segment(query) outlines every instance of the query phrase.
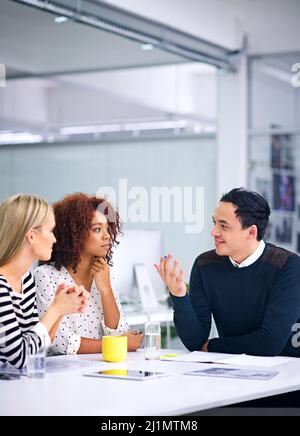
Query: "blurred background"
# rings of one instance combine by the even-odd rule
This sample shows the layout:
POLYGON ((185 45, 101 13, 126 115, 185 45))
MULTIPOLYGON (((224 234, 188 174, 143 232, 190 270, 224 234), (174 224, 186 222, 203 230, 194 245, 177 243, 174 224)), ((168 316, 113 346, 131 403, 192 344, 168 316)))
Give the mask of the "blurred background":
POLYGON ((95 194, 109 188, 116 193, 117 206, 140 208, 140 213, 124 217, 124 250, 117 255, 114 274, 124 300, 138 297, 127 289, 139 287, 133 270, 138 262, 146 265, 158 301, 167 299, 162 286, 155 279, 150 265, 154 257, 166 252, 172 252, 185 268, 187 282, 193 261, 199 253, 213 248, 210 232, 212 214, 220 196, 232 188, 241 186, 258 191, 268 199, 273 211, 267 237, 269 241, 300 253, 300 191, 299 187, 300 147, 300 0, 119 0, 104 1, 88 0, 0 0, 0 200, 19 192, 41 195, 52 202, 71 192, 80 191, 95 194), (201 213, 201 226, 195 231, 187 232, 187 222, 201 213), (168 190, 161 197, 161 210, 154 214, 154 204, 161 188, 168 190), (129 240, 137 240, 136 256, 126 255, 134 250, 129 240), (131 271, 131 277, 124 279, 124 268, 131 271), (171 211, 169 217, 162 216, 166 207, 171 211), (126 244, 126 230, 138 233, 132 233, 126 244), (201 188, 201 199, 196 197, 196 189, 201 188), (183 212, 181 218, 175 215, 179 208, 183 212), (191 208, 189 218, 183 213, 191 208), (182 203, 175 204, 181 195, 182 203))

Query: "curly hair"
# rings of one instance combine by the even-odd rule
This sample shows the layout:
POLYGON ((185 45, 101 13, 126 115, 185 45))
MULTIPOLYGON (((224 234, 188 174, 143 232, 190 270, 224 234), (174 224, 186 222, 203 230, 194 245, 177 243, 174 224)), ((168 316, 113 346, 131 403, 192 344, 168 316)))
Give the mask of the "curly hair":
POLYGON ((80 255, 83 249, 91 228, 94 212, 98 211, 106 216, 108 223, 108 229, 111 240, 111 244, 105 259, 110 266, 112 266, 112 248, 118 245, 117 237, 121 232, 121 222, 118 212, 108 203, 106 199, 93 196, 89 196, 83 193, 74 193, 53 204, 53 208, 55 216, 56 224, 54 231, 57 241, 53 248, 52 257, 47 263, 52 263, 59 271, 62 266, 67 267, 72 267, 74 274, 81 260, 80 255))

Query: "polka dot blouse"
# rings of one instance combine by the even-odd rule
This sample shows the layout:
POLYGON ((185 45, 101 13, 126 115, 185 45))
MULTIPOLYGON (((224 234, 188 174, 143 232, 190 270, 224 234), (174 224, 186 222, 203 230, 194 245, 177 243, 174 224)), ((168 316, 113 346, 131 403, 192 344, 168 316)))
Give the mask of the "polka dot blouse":
MULTIPOLYGON (((103 335, 120 335, 129 330, 130 330, 115 291, 114 292, 115 297, 120 313, 120 317, 118 325, 115 330, 105 326, 101 298, 94 281, 93 281, 90 293, 87 310, 82 314, 74 314, 65 316, 62 320, 58 329, 53 343, 50 349, 50 354, 76 354, 80 347, 81 337, 95 339, 101 339, 103 335)), ((62 267, 60 271, 51 265, 44 265, 33 270, 36 284, 36 292, 37 306, 40 317, 43 316, 47 309, 54 299, 57 287, 64 282, 67 286, 76 284, 66 268, 62 267)))

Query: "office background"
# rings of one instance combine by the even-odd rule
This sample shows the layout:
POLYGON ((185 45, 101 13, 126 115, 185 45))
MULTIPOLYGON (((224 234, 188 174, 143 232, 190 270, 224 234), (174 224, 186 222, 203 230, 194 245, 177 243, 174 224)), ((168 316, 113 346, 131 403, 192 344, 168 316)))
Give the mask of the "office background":
POLYGON ((120 179, 127 179, 128 187, 144 187, 148 193, 152 186, 204 188, 204 227, 200 233, 186 234, 184 222, 124 223, 124 229, 159 229, 162 233, 164 251, 172 251, 188 274, 196 254, 213 248, 210 235, 211 219, 215 205, 220 195, 233 187, 242 186, 259 191, 268 198, 274 210, 268 240, 300 253, 300 200, 299 179, 300 95, 297 65, 300 61, 299 1, 193 0, 136 1, 132 0, 99 2, 66 0, 42 2, 1 0, 0 9, 0 63, 5 67, 6 79, 0 88, 0 200, 20 191, 40 195, 52 202, 68 193, 79 191, 95 194, 101 186, 110 186, 117 191, 120 179))

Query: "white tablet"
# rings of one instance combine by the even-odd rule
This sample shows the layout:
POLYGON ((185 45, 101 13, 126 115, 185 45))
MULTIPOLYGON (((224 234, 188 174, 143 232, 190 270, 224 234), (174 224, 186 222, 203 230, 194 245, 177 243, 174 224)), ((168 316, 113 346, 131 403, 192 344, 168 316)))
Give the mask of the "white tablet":
POLYGON ((140 370, 135 370, 115 369, 108 370, 103 370, 95 372, 83 374, 86 376, 106 378, 124 379, 133 380, 137 380, 142 381, 154 379, 162 377, 169 375, 161 372, 156 372, 140 370))

